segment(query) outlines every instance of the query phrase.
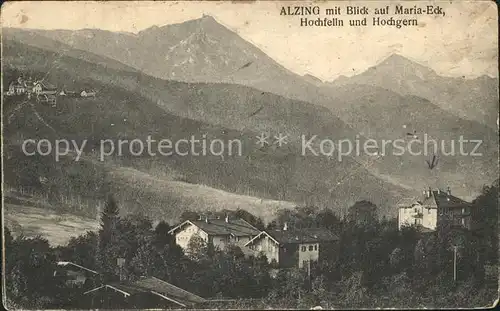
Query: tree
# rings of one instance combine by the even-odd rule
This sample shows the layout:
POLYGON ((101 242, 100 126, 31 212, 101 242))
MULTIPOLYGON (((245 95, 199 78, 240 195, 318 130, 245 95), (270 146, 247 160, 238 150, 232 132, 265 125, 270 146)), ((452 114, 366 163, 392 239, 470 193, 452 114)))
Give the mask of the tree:
POLYGON ((472 211, 477 222, 475 225, 475 234, 482 242, 479 246, 479 254, 488 262, 492 264, 498 264, 498 252, 499 238, 498 226, 499 202, 499 181, 498 179, 490 186, 485 186, 482 191, 482 192, 472 203, 472 211))
POLYGON ((349 221, 365 225, 375 223, 377 220, 377 206, 369 201, 364 200, 356 202, 353 206, 352 205, 349 209, 347 217, 349 221))
POLYGON ((136 277, 147 276, 158 276, 162 269, 164 264, 160 255, 157 250, 153 245, 151 240, 144 240, 134 253, 129 265, 130 270, 131 274, 136 277))
POLYGON ((268 229, 273 228, 279 229, 283 228, 283 227, 286 222, 290 229, 312 228, 318 226, 316 219, 315 220, 317 207, 311 207, 313 206, 301 207, 296 206, 294 210, 288 209, 280 209, 277 213, 276 221, 271 222, 268 226, 268 229))
POLYGON ((363 306, 367 303, 368 295, 367 289, 363 285, 363 273, 358 271, 354 273, 348 278, 342 281, 340 288, 341 288, 340 297, 344 305, 355 306, 363 306))
POLYGON ((98 249, 98 234, 91 231, 87 231, 84 235, 76 237, 71 238, 66 247, 62 251, 63 255, 61 259, 66 259, 91 269, 97 269, 97 264, 96 260, 98 249))
POLYGON ((104 209, 101 214, 101 242, 106 242, 111 236, 114 230, 116 230, 117 224, 119 220, 119 209, 117 203, 112 195, 108 195, 105 205, 104 209))
POLYGON ((175 245, 175 240, 174 235, 170 234, 169 232, 171 229, 170 225, 166 222, 164 221, 160 221, 155 228, 154 233, 154 237, 155 237, 154 241, 157 246, 162 247, 165 245, 175 245))
POLYGON ((9 299, 20 305, 24 308, 35 309, 39 309, 54 308, 57 304, 57 299, 60 298, 62 283, 54 281, 53 274, 55 270, 55 257, 51 250, 47 240, 39 237, 31 238, 20 237, 14 240, 10 240, 10 245, 6 245, 6 256, 5 260, 6 268, 5 274, 7 295, 9 299))
POLYGON ((255 216, 249 212, 245 210, 241 209, 237 209, 235 213, 234 212, 235 217, 239 218, 244 220, 259 230, 264 230, 265 228, 264 224, 261 218, 255 216))
POLYGON ((206 241, 198 234, 193 234, 190 239, 188 243, 186 253, 188 257, 195 261, 200 261, 208 258, 208 245, 206 241))
POLYGON ((108 279, 112 279, 116 277, 116 262, 120 255, 116 251, 118 247, 117 243, 119 238, 118 233, 119 213, 119 209, 113 196, 112 195, 108 195, 106 203, 101 215, 101 228, 99 232, 97 258, 97 263, 99 267, 103 272, 104 278, 108 279))
POLYGON ((190 220, 195 221, 193 220, 198 220, 200 216, 200 214, 196 212, 187 210, 183 212, 180 217, 181 222, 183 221, 190 220))
POLYGON ((394 270, 392 271, 400 271, 400 268, 402 264, 404 258, 402 252, 403 251, 399 248, 395 248, 391 253, 389 257, 389 261, 392 269, 394 270))
POLYGON ((316 216, 316 221, 319 227, 323 227, 328 229, 335 233, 340 233, 341 229, 341 222, 339 218, 332 210, 328 209, 322 209, 316 216))
POLYGON ((282 298, 292 305, 299 303, 305 291, 306 275, 303 270, 297 268, 293 268, 288 270, 280 270, 275 278, 273 284, 271 292, 270 290, 269 298, 272 299, 282 298))

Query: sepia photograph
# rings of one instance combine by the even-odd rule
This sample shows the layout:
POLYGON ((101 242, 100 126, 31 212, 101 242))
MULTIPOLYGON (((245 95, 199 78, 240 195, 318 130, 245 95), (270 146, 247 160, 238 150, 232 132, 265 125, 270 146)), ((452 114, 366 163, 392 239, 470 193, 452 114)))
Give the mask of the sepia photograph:
POLYGON ((498 7, 495 1, 280 1, 5 1, 1 7, 2 304, 8 310, 184 309, 191 310, 281 310, 494 308, 499 301, 499 110, 498 7))

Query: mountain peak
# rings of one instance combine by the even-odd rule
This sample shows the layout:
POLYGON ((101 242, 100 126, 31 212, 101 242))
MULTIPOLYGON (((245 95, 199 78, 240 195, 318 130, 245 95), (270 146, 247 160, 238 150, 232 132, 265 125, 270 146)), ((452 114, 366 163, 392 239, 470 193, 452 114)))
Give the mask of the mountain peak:
POLYGON ((380 64, 408 64, 421 65, 409 59, 408 58, 396 53, 392 54, 383 60, 380 64))
POLYGON ((369 68, 374 69, 379 71, 390 72, 394 73, 400 71, 406 75, 415 75, 421 78, 431 75, 435 75, 435 73, 432 69, 399 54, 392 54, 386 58, 376 66, 369 68))
POLYGON ((178 23, 164 25, 162 26, 154 25, 139 32, 139 34, 153 34, 162 33, 174 29, 181 29, 181 31, 186 31, 190 32, 200 28, 200 27, 205 28, 210 28, 225 27, 218 22, 217 22, 215 18, 209 15, 203 14, 200 18, 188 20, 178 23))
POLYGON ((213 16, 207 14, 203 14, 201 18, 201 20, 203 20, 217 22, 214 17, 211 17, 213 16))

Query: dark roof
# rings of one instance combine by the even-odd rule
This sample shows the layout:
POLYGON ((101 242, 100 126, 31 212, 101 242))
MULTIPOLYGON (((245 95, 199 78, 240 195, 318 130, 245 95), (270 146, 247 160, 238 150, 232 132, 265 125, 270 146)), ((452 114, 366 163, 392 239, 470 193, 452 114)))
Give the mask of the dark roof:
POLYGON ((461 199, 441 190, 439 191, 432 191, 434 199, 438 208, 461 208, 465 206, 469 206, 471 204, 461 199))
POLYGON ((404 207, 411 207, 417 203, 422 205, 427 208, 439 208, 437 209, 446 208, 462 208, 466 206, 470 206, 470 203, 465 201, 442 190, 431 191, 432 195, 429 197, 425 196, 422 200, 414 199, 403 199, 397 206, 404 207))
POLYGON ((186 224, 190 223, 196 226, 205 232, 210 235, 222 235, 245 236, 254 236, 259 234, 260 232, 258 229, 251 225, 247 222, 241 219, 228 219, 228 223, 223 219, 209 219, 207 223, 205 220, 186 221, 175 227, 169 232, 173 232, 182 227, 186 224))
POLYGON ((85 293, 89 293, 107 287, 118 290, 130 295, 140 293, 151 293, 168 300, 180 303, 186 306, 204 302, 207 300, 193 293, 187 291, 165 281, 154 277, 145 277, 135 281, 119 282, 108 284, 102 286, 85 293))
MULTIPOLYGON (((329 242, 338 240, 337 236, 327 229, 323 228, 303 228, 305 229, 287 230, 282 230, 264 231, 260 234, 263 236, 266 234, 268 235, 280 244, 293 244, 310 243, 329 242)), ((251 244, 251 241, 246 244, 251 244)), ((254 238, 258 240, 258 237, 254 238)))

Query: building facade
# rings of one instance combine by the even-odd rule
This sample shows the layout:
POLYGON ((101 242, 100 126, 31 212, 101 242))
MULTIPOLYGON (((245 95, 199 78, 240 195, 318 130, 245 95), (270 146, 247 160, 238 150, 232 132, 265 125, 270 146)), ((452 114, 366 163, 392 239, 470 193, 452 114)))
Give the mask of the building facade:
POLYGON ((413 226, 431 231, 436 230, 439 225, 444 224, 448 224, 453 226, 462 227, 470 230, 473 226, 473 220, 471 204, 451 194, 451 190, 449 188, 445 191, 439 189, 435 190, 429 189, 423 192, 422 198, 418 199, 408 199, 398 205, 398 226, 400 230, 405 226, 413 226))
POLYGON ((262 252, 267 258, 269 263, 273 263, 282 268, 286 268, 297 267, 301 268, 308 267, 311 262, 315 262, 328 253, 336 253, 335 250, 338 243, 338 237, 326 229, 320 228, 308 228, 297 230, 289 230, 285 224, 283 230, 263 231, 254 238, 245 244, 246 247, 253 251, 255 256, 262 252))
POLYGON ((175 235, 176 244, 178 245, 186 251, 189 245, 189 242, 193 236, 199 236, 207 243, 219 249, 223 250, 229 245, 236 245, 241 247, 261 232, 258 229, 241 219, 231 219, 227 216, 223 219, 210 219, 208 218, 196 220, 187 220, 178 225, 170 230, 169 233, 175 235))
POLYGON ((38 82, 35 82, 32 91, 37 95, 56 95, 57 93, 57 88, 52 86, 49 86, 43 83, 44 82, 37 81, 38 82))
POLYGON ((98 281, 99 273, 96 271, 82 266, 72 262, 58 261, 53 276, 62 280, 63 280, 66 286, 74 288, 75 287, 84 287, 94 286, 98 281))

